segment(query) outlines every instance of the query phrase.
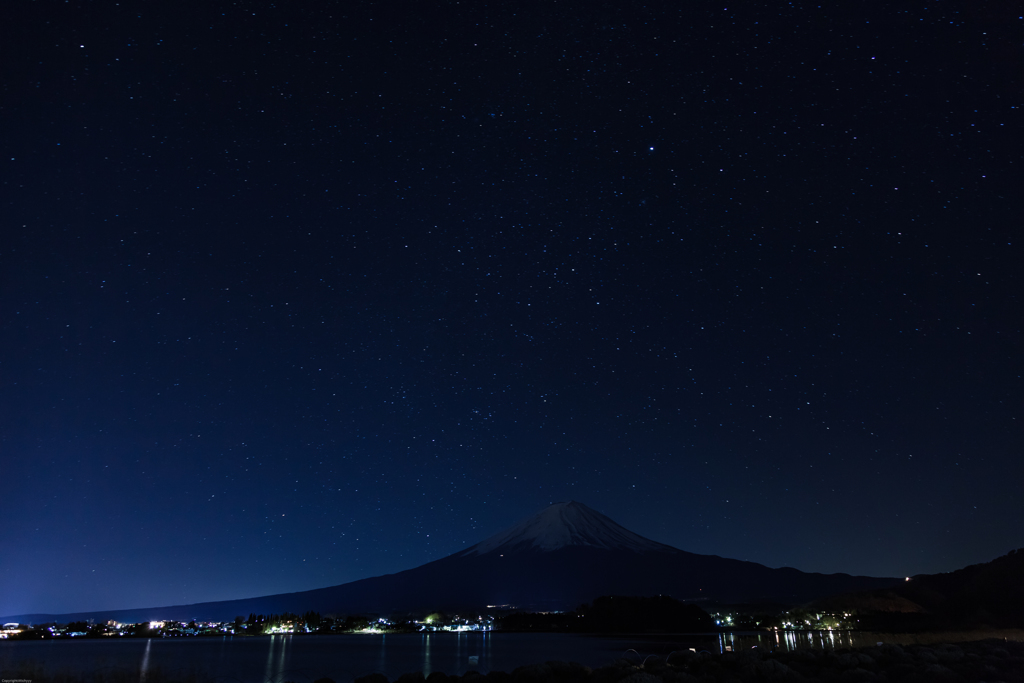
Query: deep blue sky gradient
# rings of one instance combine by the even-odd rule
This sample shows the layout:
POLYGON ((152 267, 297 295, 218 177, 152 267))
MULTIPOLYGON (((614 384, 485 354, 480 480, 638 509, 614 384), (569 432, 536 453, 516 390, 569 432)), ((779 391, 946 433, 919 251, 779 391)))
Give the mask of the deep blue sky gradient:
POLYGON ((778 3, 416 3, 34 3, 13 9, 1 42, 3 170, 0 255, 0 613, 59 612, 218 600, 321 587, 415 566, 470 545, 555 501, 578 499, 638 533, 679 548, 813 571, 898 575, 952 570, 1024 546, 1024 461, 1021 457, 1021 19, 1007 3, 870 3, 840 7, 778 3))

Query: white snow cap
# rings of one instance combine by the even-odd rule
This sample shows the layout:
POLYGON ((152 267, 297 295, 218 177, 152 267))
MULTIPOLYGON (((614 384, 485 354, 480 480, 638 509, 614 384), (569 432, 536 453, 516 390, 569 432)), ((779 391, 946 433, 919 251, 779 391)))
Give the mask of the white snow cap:
POLYGON ((609 549, 623 549, 637 552, 670 550, 671 547, 645 538, 626 529, 607 517, 581 503, 572 501, 557 503, 549 506, 536 515, 467 549, 461 555, 479 555, 500 550, 506 550, 534 548, 544 551, 551 551, 568 546, 587 546, 609 549))

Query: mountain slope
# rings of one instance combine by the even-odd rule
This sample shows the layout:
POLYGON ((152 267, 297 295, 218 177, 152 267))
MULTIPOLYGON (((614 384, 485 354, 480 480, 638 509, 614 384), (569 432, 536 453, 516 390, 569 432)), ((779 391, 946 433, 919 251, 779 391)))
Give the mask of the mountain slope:
POLYGON ((31 616, 34 621, 103 618, 132 622, 150 619, 188 619, 223 620, 246 614, 316 611, 326 614, 383 613, 435 610, 484 609, 488 605, 514 605, 526 609, 569 609, 602 595, 669 595, 681 600, 715 600, 725 602, 773 601, 793 604, 832 594, 890 587, 899 579, 806 573, 790 568, 772 569, 756 563, 690 553, 639 536, 579 502, 553 504, 540 513, 468 549, 406 571, 315 590, 249 599, 191 605, 70 615, 19 615, 22 621, 31 616))
POLYGON ((807 609, 857 611, 862 622, 877 630, 972 627, 1024 628, 1024 549, 1019 549, 986 563, 972 565, 947 573, 914 576, 909 580, 897 583, 892 589, 870 591, 836 596, 811 603, 807 609))

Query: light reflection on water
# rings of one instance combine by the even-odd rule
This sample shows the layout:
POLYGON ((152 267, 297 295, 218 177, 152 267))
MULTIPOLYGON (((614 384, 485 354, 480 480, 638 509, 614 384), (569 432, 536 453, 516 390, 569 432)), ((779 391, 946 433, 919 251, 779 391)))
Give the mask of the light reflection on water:
POLYGON ((492 670, 511 671, 517 667, 552 660, 575 661, 597 668, 624 657, 641 661, 651 656, 664 657, 671 652, 693 648, 714 653, 758 648, 763 650, 828 649, 868 646, 888 637, 881 634, 843 631, 805 632, 732 632, 689 635, 597 636, 560 634, 481 632, 319 636, 277 635, 251 638, 247 637, 57 641, 0 641, 0 672, 17 671, 18 662, 36 662, 47 672, 87 672, 112 669, 138 672, 138 680, 153 679, 159 669, 166 678, 193 671, 211 678, 224 677, 247 683, 281 683, 286 680, 315 680, 323 676, 344 683, 376 671, 393 680, 402 674, 422 670, 426 676, 436 670, 459 676, 472 669, 484 673, 492 670))
POLYGON ((717 652, 746 650, 756 648, 765 650, 790 652, 800 649, 812 649, 825 650, 871 646, 884 638, 883 634, 864 632, 831 630, 833 631, 783 631, 761 632, 730 632, 719 634, 717 652))
POLYGON ((152 639, 147 639, 146 646, 140 667, 140 683, 144 683, 146 679, 148 671, 150 652, 152 639))
MULTIPOLYGON (((283 674, 288 670, 289 648, 292 639, 292 635, 271 635, 269 638, 269 644, 265 668, 264 669, 263 681, 272 682, 280 680, 283 674)), ((223 665, 224 660, 222 656, 222 666, 221 670, 224 670, 223 665)))

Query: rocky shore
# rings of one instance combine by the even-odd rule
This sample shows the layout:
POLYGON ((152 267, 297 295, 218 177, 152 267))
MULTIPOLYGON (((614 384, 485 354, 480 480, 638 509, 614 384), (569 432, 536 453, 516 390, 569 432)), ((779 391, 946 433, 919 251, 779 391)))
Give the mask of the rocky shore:
MULTIPOLYGON (((830 651, 802 650, 791 652, 762 652, 756 649, 719 655, 686 651, 673 653, 666 659, 650 659, 642 665, 624 660, 603 668, 593 669, 579 664, 554 661, 519 668, 510 673, 493 671, 485 675, 472 671, 458 677, 435 672, 424 678, 422 673, 405 674, 391 683, 739 683, 768 681, 803 683, 818 682, 854 683, 867 682, 904 683, 1024 683, 1024 643, 999 640, 986 640, 967 643, 901 646, 886 644, 874 647, 830 651)), ((382 674, 357 678, 355 683, 389 683, 382 674)))
MULTIPOLYGON (((956 644, 904 645, 885 644, 873 647, 827 651, 809 649, 790 652, 769 652, 756 649, 713 655, 707 652, 675 651, 666 658, 648 657, 643 663, 623 659, 608 666, 595 669, 573 662, 554 661, 520 667, 511 672, 492 671, 484 675, 474 670, 458 676, 435 671, 426 677, 420 672, 404 674, 393 680, 379 673, 355 678, 351 683, 750 683, 759 682, 796 683, 854 683, 869 682, 904 683, 1024 683, 1024 642, 990 639, 956 644)), ((38 664, 24 663, 14 670, 2 670, 2 679, 35 683, 139 683, 140 671, 106 667, 86 674, 69 672, 47 673, 38 664)), ((219 676, 213 679, 199 671, 174 673, 155 668, 146 674, 145 683, 211 683, 238 678, 219 676)), ((351 681, 311 676, 307 674, 288 677, 282 683, 347 683, 351 681)))

